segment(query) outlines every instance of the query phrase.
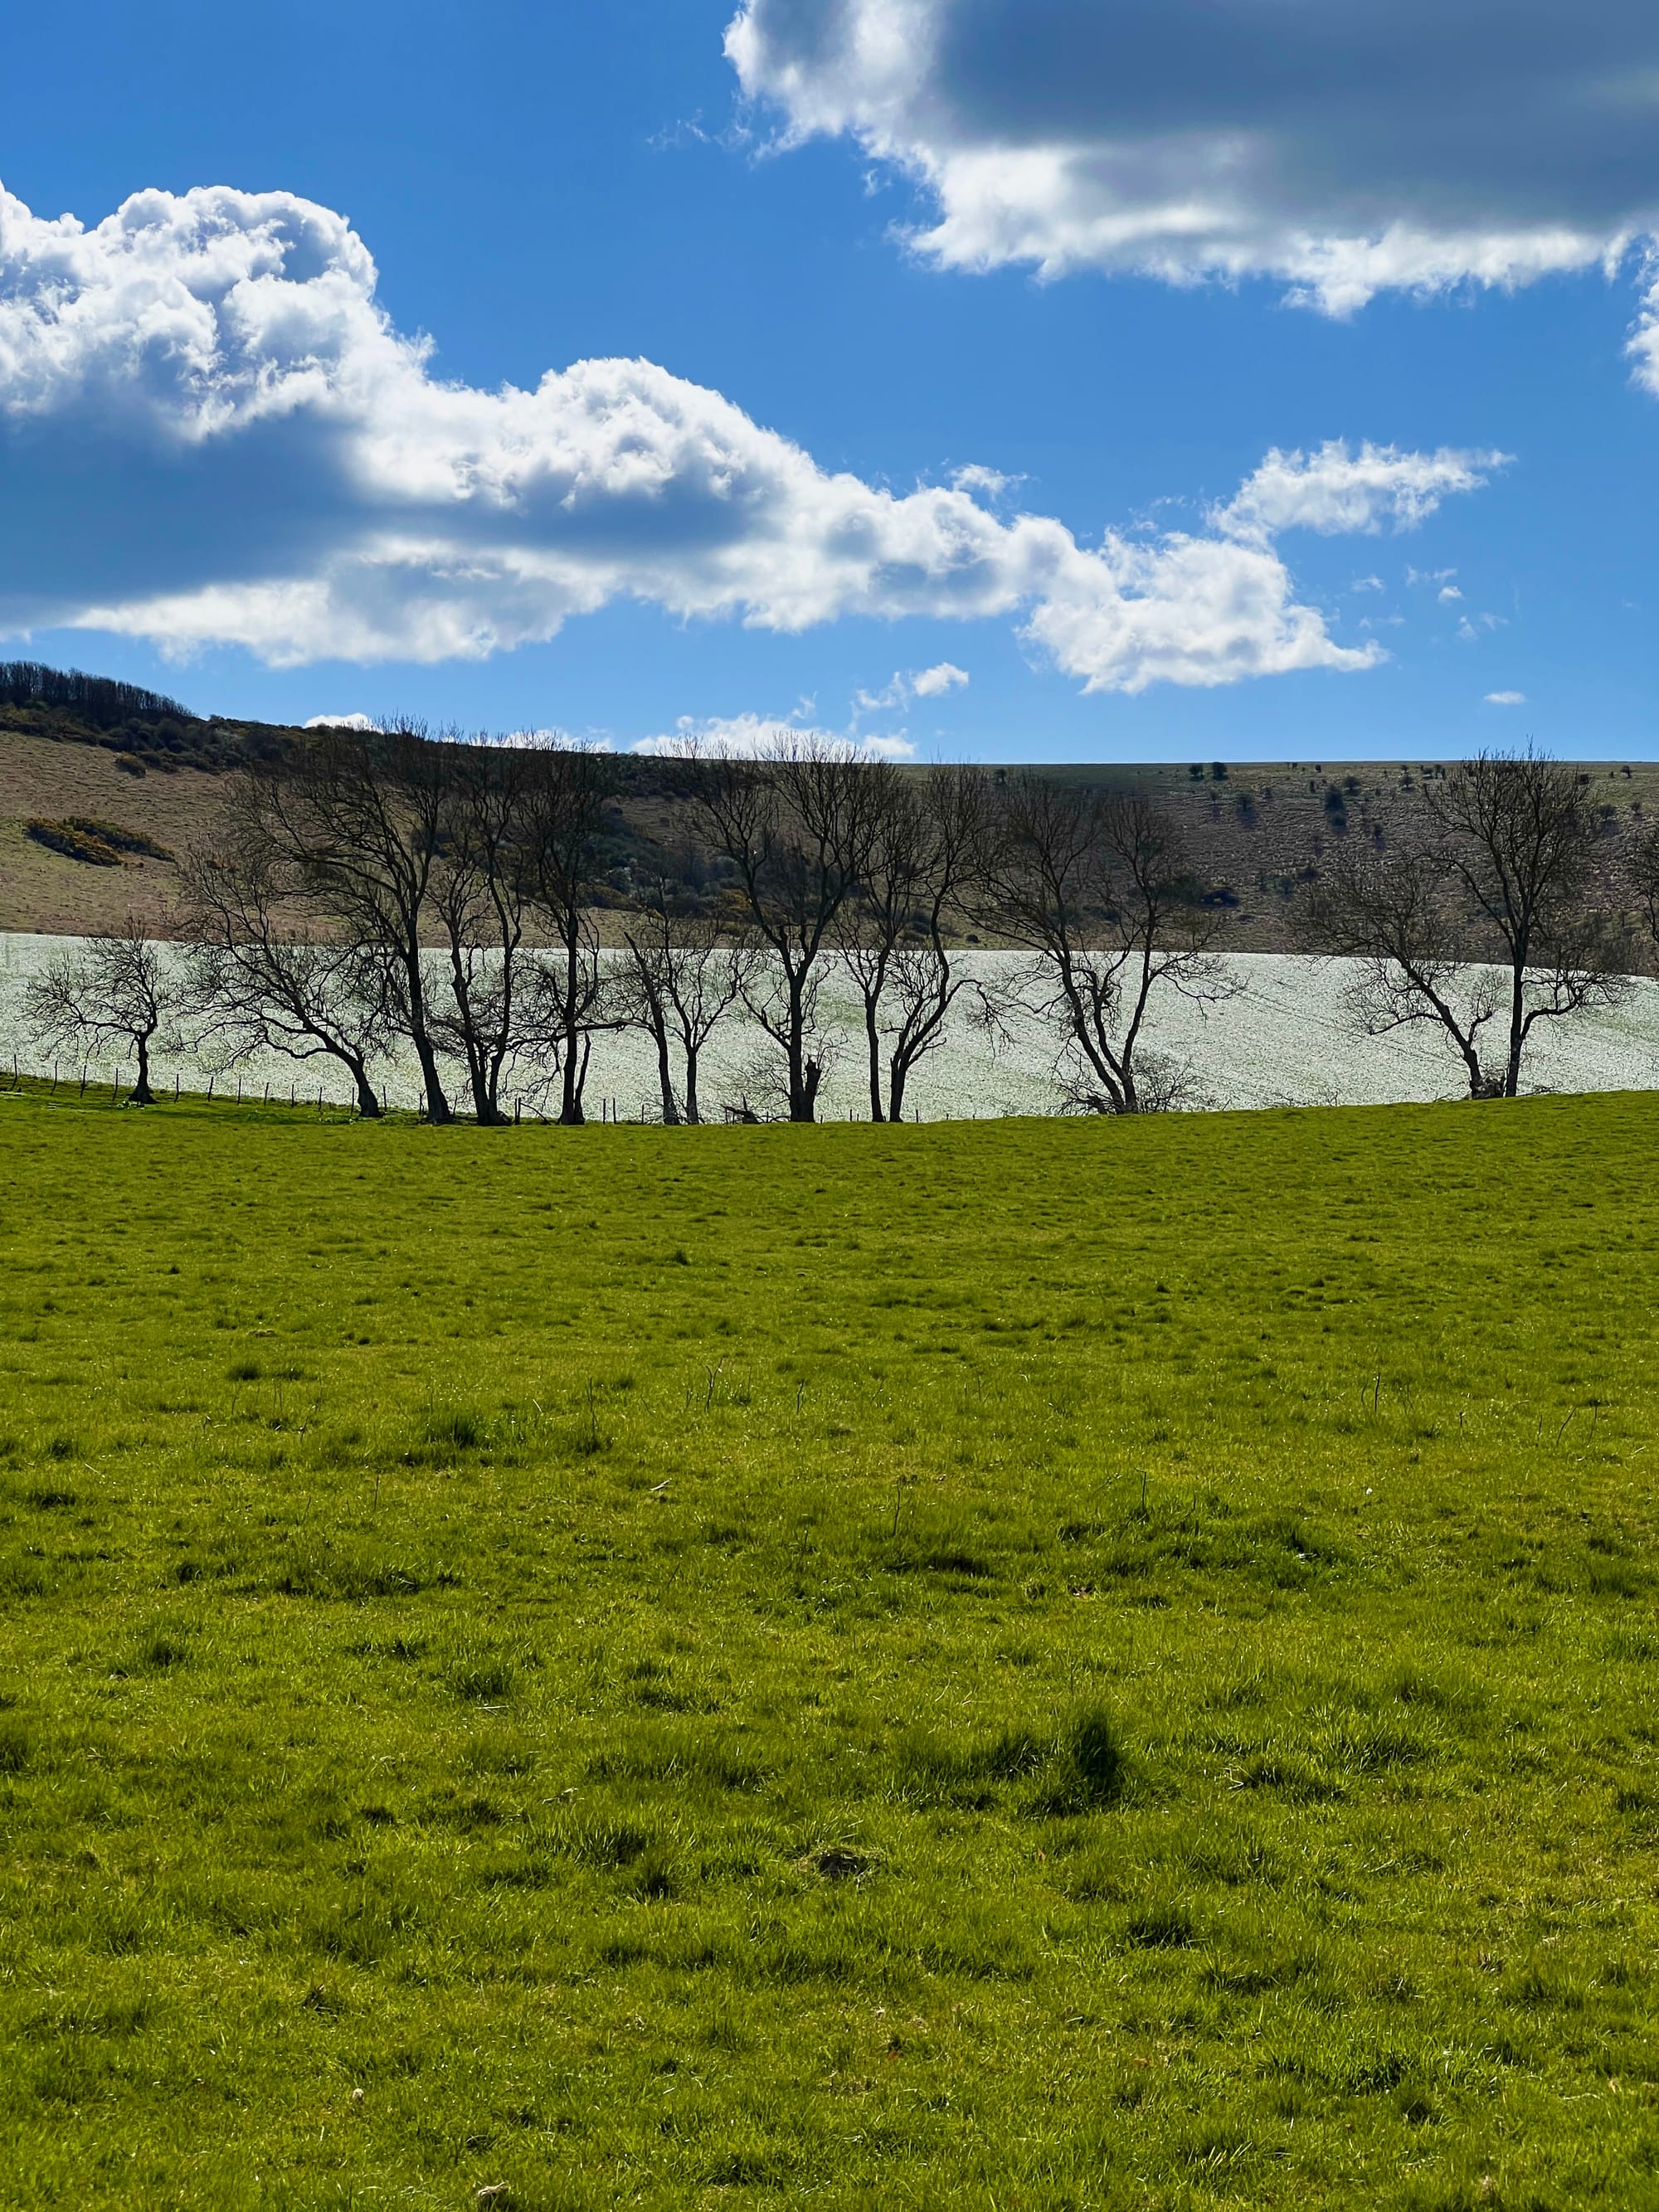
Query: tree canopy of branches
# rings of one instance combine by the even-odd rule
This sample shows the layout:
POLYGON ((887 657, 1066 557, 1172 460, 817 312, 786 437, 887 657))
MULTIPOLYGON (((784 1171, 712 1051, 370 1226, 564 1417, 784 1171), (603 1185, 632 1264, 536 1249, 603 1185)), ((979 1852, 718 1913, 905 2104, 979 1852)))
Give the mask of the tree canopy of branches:
POLYGON ((1617 1003, 1628 988, 1618 934, 1591 895, 1594 823, 1575 768, 1531 751, 1482 755, 1425 787, 1423 832, 1384 854, 1339 851, 1310 889, 1302 929, 1304 942, 1362 963, 1348 998, 1360 1028, 1375 1036, 1422 1024, 1437 1025, 1460 1058, 1471 1097, 1516 1097, 1535 1027, 1617 1003))
MULTIPOLYGON (((507 1120, 501 1093, 505 1073, 520 1055, 551 1056, 562 1073, 562 1121, 579 1122, 592 1029, 601 1024, 602 981, 591 915, 599 832, 609 786, 605 764, 593 754, 532 746, 496 746, 406 723, 366 732, 338 728, 317 733, 286 759, 251 769, 240 808, 238 896, 287 897, 313 919, 320 939, 304 960, 264 958, 263 976, 294 1024, 303 996, 307 1033, 350 1064, 338 1011, 348 981, 353 1006, 409 1039, 420 1067, 427 1114, 437 1123, 453 1119, 440 1058, 462 1065, 477 1119, 488 1125, 507 1120), (544 922, 557 950, 555 957, 535 942, 532 923, 544 922), (324 1021, 317 988, 326 982, 335 1018, 324 1021)), ((222 884, 216 943, 260 941, 259 914, 230 915, 222 884)), ((223 994, 233 973, 221 959, 210 978, 223 994)), ((196 887, 206 897, 214 878, 204 867, 196 887)))
POLYGON ((526 937, 538 884, 536 835, 544 817, 542 786, 550 770, 546 757, 538 750, 456 740, 445 746, 439 811, 440 849, 432 879, 432 904, 444 933, 450 1003, 433 1008, 430 1022, 434 1040, 465 1068, 476 1118, 484 1126, 508 1121, 500 1097, 502 1077, 519 1053, 533 1046, 539 1030, 544 975, 536 955, 526 953, 526 937))
POLYGON ((1131 1115, 1182 1103, 1183 1073, 1144 1050, 1148 1012, 1160 991, 1206 1008, 1233 994, 1236 988, 1213 951, 1222 917, 1203 902, 1175 825, 1139 794, 1098 790, 1027 771, 1009 777, 1002 790, 997 847, 987 878, 982 905, 989 925, 1034 956, 1024 988, 1026 1004, 1055 1026, 1061 1041, 1059 1071, 1071 1104, 1082 1110, 1131 1115))
POLYGON ((984 870, 992 843, 993 816, 988 781, 976 768, 936 768, 924 780, 887 770, 873 785, 866 858, 852 896, 842 908, 836 935, 863 1002, 871 1118, 902 1120, 908 1081, 915 1066, 943 1042, 951 1009, 966 981, 954 964, 949 939, 984 870))
POLYGON ((150 1054, 159 1034, 183 1004, 183 993, 166 952, 137 919, 130 919, 121 930, 85 939, 76 950, 58 954, 25 987, 23 1018, 39 1042, 47 1050, 65 1049, 87 1054, 113 1045, 133 1053, 137 1077, 130 1094, 131 1103, 145 1107, 154 1103, 150 1080, 150 1054))
POLYGON ((652 1038, 656 1057, 662 1116, 665 1124, 698 1123, 702 1118, 699 1085, 702 1054, 717 1026, 740 1000, 755 963, 754 947, 714 918, 676 913, 668 885, 660 879, 624 927, 624 956, 617 992, 623 1017, 652 1038), (676 1082, 676 1054, 684 1075, 676 1082))
POLYGON ((1418 1024, 1437 1024, 1462 1061, 1472 1098, 1498 1095, 1499 1079, 1487 1072, 1482 1056, 1483 1036, 1502 1003, 1498 971, 1471 963, 1457 953, 1457 923, 1439 861, 1423 851, 1377 852, 1357 846, 1341 846, 1310 886, 1297 917, 1298 935, 1310 947, 1360 963, 1345 994, 1352 1018, 1363 1034, 1378 1037, 1418 1024))
POLYGON ((251 771, 260 784, 259 816, 275 863, 293 869, 306 897, 344 943, 381 962, 390 1015, 412 1045, 420 1069, 428 1119, 442 1124, 454 1118, 442 1082, 422 951, 448 826, 449 776, 446 750, 417 726, 406 723, 369 733, 339 729, 319 732, 289 761, 251 771))
POLYGON ((612 769, 604 755, 580 747, 538 751, 530 787, 526 830, 530 896, 550 928, 556 956, 542 979, 543 1030, 557 1055, 561 1078, 560 1122, 578 1126, 585 1120, 584 1091, 593 1035, 616 1022, 609 1006, 592 914, 605 812, 612 791, 612 769))
POLYGON ((702 764, 694 800, 710 842, 729 860, 741 915, 770 956, 744 982, 744 1003, 782 1054, 788 1119, 812 1121, 825 1069, 825 1046, 817 1015, 823 964, 840 913, 866 869, 884 786, 894 773, 889 764, 861 759, 848 746, 795 734, 782 734, 760 760, 714 760, 702 764))
POLYGON ((215 848, 191 852, 183 868, 183 918, 192 939, 185 988, 197 1022, 197 1048, 216 1048, 228 1066, 267 1050, 301 1061, 327 1056, 345 1067, 353 1080, 359 1113, 374 1119, 381 1110, 370 1069, 390 1047, 392 1034, 381 950, 342 935, 319 939, 306 901, 300 868, 266 821, 269 782, 246 775, 234 787, 215 848))

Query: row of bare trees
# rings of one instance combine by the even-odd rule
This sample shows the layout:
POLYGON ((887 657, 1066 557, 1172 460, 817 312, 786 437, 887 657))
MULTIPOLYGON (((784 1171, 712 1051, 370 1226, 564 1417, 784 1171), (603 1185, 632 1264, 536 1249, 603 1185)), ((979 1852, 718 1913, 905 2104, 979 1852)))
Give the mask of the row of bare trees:
MULTIPOLYGON (((30 988, 27 1012, 38 1038, 71 1050, 119 1042, 139 1063, 135 1097, 148 1097, 150 1051, 169 1024, 227 1067, 270 1052, 343 1068, 366 1116, 380 1111, 374 1071, 405 1048, 417 1064, 428 1118, 452 1121, 456 1075, 477 1121, 502 1123, 515 1085, 550 1092, 561 1121, 580 1122, 594 1036, 629 1026, 651 1040, 665 1122, 701 1120, 703 1056, 720 1024, 740 1009, 766 1042, 777 1111, 811 1121, 836 1042, 822 998, 830 976, 849 979, 860 1003, 871 1118, 901 1119, 911 1080, 961 1007, 994 1038, 1020 1018, 1048 1035, 1065 1103, 1073 1110, 1126 1115, 1198 1102, 1194 1074, 1148 1049, 1148 1019, 1160 999, 1211 1008, 1238 988, 1218 950, 1225 895, 1195 875, 1176 823, 1143 796, 1072 775, 948 767, 917 772, 803 738, 783 737, 763 760, 689 759, 683 783, 684 854, 664 843, 655 878, 620 911, 611 957, 602 957, 596 916, 615 830, 616 763, 592 750, 441 739, 403 725, 376 732, 331 731, 239 779, 213 849, 191 854, 184 870, 183 960, 169 960, 137 930, 52 964, 30 988), (969 938, 1022 954, 994 988, 960 954, 969 938), (713 860, 714 901, 689 896, 692 853, 713 860)), ((1372 1036, 1425 1024, 1443 1034, 1474 1097, 1515 1095, 1534 1031, 1621 998, 1632 958, 1628 934, 1596 882, 1596 829, 1577 770, 1532 754, 1480 758, 1432 781, 1382 848, 1340 845, 1312 877, 1297 914, 1304 945, 1356 963, 1347 995, 1355 1025, 1372 1036)), ((1659 830, 1623 856, 1627 902, 1659 945, 1659 830)))
POLYGON ((375 1111, 370 1066, 402 1039, 417 1061, 428 1116, 441 1124, 454 1118, 443 1064, 459 1064, 479 1122, 507 1121, 502 1084, 526 1060, 550 1065, 561 1080, 561 1119, 579 1121, 599 980, 590 905, 595 849, 607 793, 601 763, 591 753, 434 741, 416 726, 361 734, 331 731, 284 763, 249 771, 234 791, 219 848, 191 854, 185 869, 183 918, 197 949, 190 987, 211 1038, 234 1060, 262 1049, 335 1059, 350 1073, 364 1113, 375 1111))
POLYGON ((334 1061, 349 1075, 362 1113, 376 1114, 375 1066, 404 1047, 417 1063, 428 1118, 453 1120, 449 1070, 459 1068, 477 1121, 507 1120, 507 1086, 529 1070, 556 1087, 558 1119, 580 1123, 594 1036, 628 1025, 653 1040, 665 1121, 700 1119, 702 1058, 719 1024, 741 1008, 769 1045, 777 1109, 795 1121, 815 1119, 835 1041, 822 1000, 830 975, 850 977, 860 1003, 872 1118, 901 1119, 914 1072, 939 1046, 964 992, 988 1030, 1008 1024, 1014 1000, 1051 1023, 1068 1100, 1080 1108, 1128 1113, 1166 1100, 1142 1050, 1147 1007, 1160 988, 1206 1000, 1229 988, 1207 948, 1217 921, 1168 822, 1141 799, 1042 776, 953 767, 918 773, 821 742, 786 736, 762 759, 686 763, 685 847, 714 860, 714 908, 687 897, 685 855, 663 846, 659 876, 622 914, 613 958, 602 960, 596 913, 609 842, 616 764, 592 750, 440 740, 406 725, 374 732, 323 732, 286 759, 240 776, 212 849, 188 856, 179 926, 191 950, 176 973, 140 933, 55 964, 31 990, 28 1012, 37 1036, 70 1048, 120 1040, 133 1049, 145 1096, 149 1049, 168 1019, 187 1021, 193 1048, 229 1066, 264 1053, 334 1061), (998 998, 962 968, 960 945, 981 933, 1028 955, 1017 989, 998 998))

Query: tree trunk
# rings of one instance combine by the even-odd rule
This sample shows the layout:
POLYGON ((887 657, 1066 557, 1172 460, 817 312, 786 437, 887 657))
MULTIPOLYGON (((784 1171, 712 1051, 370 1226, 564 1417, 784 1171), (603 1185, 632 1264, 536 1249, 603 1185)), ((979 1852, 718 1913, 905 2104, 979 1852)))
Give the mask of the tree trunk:
POLYGON ((866 992, 864 998, 864 1005, 868 1055, 869 1088, 872 1122, 880 1123, 884 1119, 880 1039, 878 1025, 878 1001, 866 992))
POLYGON ((478 1121, 482 1126, 501 1127, 509 1125, 509 1116, 501 1109, 499 1100, 500 1064, 493 1061, 493 1055, 483 1062, 481 1074, 475 1084, 475 1105, 478 1121))
POLYGON ((681 1119, 673 1088, 672 1061, 665 1019, 659 1009, 653 1008, 652 1026, 657 1049, 659 1085, 664 1126, 678 1126, 681 1119))
POLYGON ((581 1033, 577 1021, 580 966, 577 927, 567 912, 562 923, 562 947, 565 957, 566 973, 562 1024, 562 1080, 560 1123, 562 1127, 585 1125, 582 1094, 586 1068, 587 1052, 579 1049, 581 1033))
POLYGON ((149 1042, 148 1035, 139 1035, 135 1038, 137 1062, 137 1079, 129 1098, 131 1103, 142 1107, 155 1103, 149 1080, 149 1042))
POLYGON ((814 1118, 814 1104, 823 1070, 806 1055, 805 1042, 805 1018, 802 975, 793 972, 788 975, 787 1055, 789 1119, 794 1122, 811 1122, 814 1118))
POLYGON ((577 1064, 576 1033, 568 1029, 565 1033, 562 1082, 560 1123, 564 1126, 582 1126, 586 1121, 581 1097, 581 1083, 577 1064))
POLYGON ((357 1110, 361 1118, 378 1119, 382 1117, 382 1109, 378 1097, 368 1078, 365 1067, 360 1061, 349 1062, 356 1087, 357 1110))
POLYGON ((421 1071, 425 1094, 427 1120, 435 1125, 447 1125, 455 1119, 438 1073, 436 1053, 425 1027, 423 988, 417 955, 414 960, 401 959, 408 994, 409 1029, 421 1071))
POLYGON ((908 1070, 907 1063, 896 1054, 890 1067, 889 1097, 889 1118, 896 1124, 902 1121, 904 1097, 908 1070))
POLYGON ((1518 1096, 1519 1074, 1525 1039, 1524 1014, 1524 991, 1525 972, 1523 961, 1517 957, 1512 972, 1510 1019, 1508 1053, 1502 1093, 1506 1098, 1518 1096))
POLYGON ((688 1043, 685 1048, 685 1121, 693 1126, 700 1124, 700 1112, 698 1098, 698 1073, 699 1047, 688 1043))
POLYGON ((438 1073, 435 1051, 423 1030, 413 1039, 422 1074, 426 1100, 426 1116, 430 1122, 439 1125, 450 1124, 454 1118, 438 1073))
POLYGON ((571 1023, 565 1030, 560 1120, 561 1126, 584 1126, 586 1118, 583 1100, 585 1081, 591 1049, 591 1040, 571 1023))
POLYGON ((496 1106, 486 1072, 482 1065, 470 1059, 469 1079, 473 1097, 475 1115, 479 1126, 497 1126, 503 1119, 496 1106))

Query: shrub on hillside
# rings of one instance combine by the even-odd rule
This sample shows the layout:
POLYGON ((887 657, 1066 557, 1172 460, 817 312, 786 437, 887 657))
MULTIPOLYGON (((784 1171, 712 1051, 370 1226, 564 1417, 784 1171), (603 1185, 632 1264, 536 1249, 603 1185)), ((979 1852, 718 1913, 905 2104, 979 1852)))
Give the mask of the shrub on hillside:
POLYGON ((146 835, 100 819, 76 815, 62 819, 31 818, 26 824, 27 834, 34 841, 69 858, 89 865, 103 866, 121 866, 124 855, 141 855, 170 861, 174 856, 170 849, 146 835))
POLYGON ((175 857, 171 849, 144 834, 101 819, 77 815, 66 817, 67 827, 100 841, 119 853, 171 860, 175 857))
POLYGON ((64 821, 32 818, 26 823, 26 834, 33 841, 70 859, 92 866, 121 866, 121 855, 104 840, 64 821))

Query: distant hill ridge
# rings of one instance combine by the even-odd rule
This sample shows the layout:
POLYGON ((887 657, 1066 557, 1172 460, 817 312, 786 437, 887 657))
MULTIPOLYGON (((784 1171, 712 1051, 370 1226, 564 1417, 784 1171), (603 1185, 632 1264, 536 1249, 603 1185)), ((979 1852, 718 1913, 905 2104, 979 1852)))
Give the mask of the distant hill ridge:
MULTIPOLYGON (((170 933, 177 875, 168 856, 213 843, 222 832, 226 771, 279 757, 306 738, 298 727, 198 714, 162 694, 84 672, 18 661, 0 664, 0 931, 82 933, 118 926, 131 911, 170 933)), ((1410 822, 1437 768, 1421 754, 1390 762, 1042 763, 1038 772, 1066 781, 1106 781, 1141 791, 1178 820, 1197 872, 1231 915, 1228 943, 1237 951, 1289 951, 1293 895, 1322 852, 1345 838, 1382 844, 1410 822)), ((684 800, 696 773, 684 762, 622 755, 598 903, 623 910, 659 874, 708 864, 684 800)), ((1599 820, 1601 902, 1617 910, 1627 899, 1616 865, 1626 838, 1659 817, 1659 764, 1580 763, 1599 820)))
POLYGON ((278 755, 294 734, 280 726, 199 715, 177 700, 143 687, 74 670, 59 670, 39 662, 0 662, 0 732, 48 739, 58 744, 95 745, 117 754, 130 774, 141 775, 150 767, 165 773, 182 766, 213 772, 278 755))

